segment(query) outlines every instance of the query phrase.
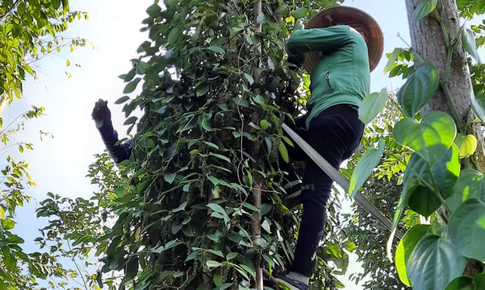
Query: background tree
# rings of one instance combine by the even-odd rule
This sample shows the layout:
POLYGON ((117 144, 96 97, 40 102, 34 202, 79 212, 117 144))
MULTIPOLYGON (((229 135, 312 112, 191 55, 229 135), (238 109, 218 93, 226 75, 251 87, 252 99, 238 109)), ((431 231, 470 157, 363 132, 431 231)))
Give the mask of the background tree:
MULTIPOLYGON (((466 157, 473 153, 476 145, 475 136, 465 134, 474 133, 478 141, 478 148, 483 140, 483 131, 481 122, 473 122, 472 103, 476 100, 473 109, 478 115, 482 115, 483 100, 483 73, 485 68, 481 63, 476 49, 483 45, 483 25, 471 26, 471 30, 459 26, 458 12, 462 17, 470 18, 484 13, 484 8, 479 1, 415 1, 407 1, 408 16, 413 36, 413 49, 409 50, 398 48, 389 56, 389 62, 385 70, 390 72, 390 77, 401 76, 406 79, 413 73, 419 74, 414 65, 414 59, 418 65, 425 61, 430 61, 437 67, 440 74, 441 86, 434 98, 428 104, 425 96, 432 97, 429 93, 423 92, 423 88, 429 89, 433 86, 422 77, 414 76, 397 94, 405 113, 410 111, 410 106, 424 106, 423 111, 424 116, 432 110, 443 110, 452 114, 456 120, 461 120, 463 125, 459 129, 463 135, 459 134, 455 141, 459 148, 461 158, 466 157), (419 91, 421 98, 410 93, 409 89, 419 82, 423 85, 419 91), (471 83, 467 66, 471 67, 471 82, 474 92, 470 95, 470 90, 462 89, 471 83), (467 62, 461 47, 462 38, 463 45, 474 60, 469 57, 467 62), (453 86, 446 78, 453 75, 453 86)), ((371 182, 363 186, 364 191, 374 192, 374 186, 386 188, 386 192, 390 192, 394 189, 403 190, 403 197, 410 198, 410 207, 414 209, 419 208, 419 204, 433 203, 417 196, 427 197, 425 188, 419 188, 409 197, 406 186, 395 188, 393 184, 406 183, 406 177, 400 173, 406 169, 406 164, 395 164, 396 158, 390 159, 385 150, 385 161, 377 168, 375 176, 370 178, 371 182), (391 183, 383 185, 374 179, 388 175, 391 183), (390 170, 383 171, 386 166, 390 170)), ((367 244, 360 242, 357 251, 366 273, 370 273, 371 277, 381 277, 381 279, 373 279, 365 284, 366 289, 388 289, 379 282, 383 281, 382 269, 387 269, 385 277, 396 277, 395 271, 385 262, 372 255, 381 247, 382 243, 367 244)), ((407 210, 402 222, 408 227, 416 226, 417 221, 426 224, 432 222, 434 226, 445 224, 449 214, 444 211, 440 222, 437 221, 438 215, 432 214, 429 219, 417 219, 417 214, 411 210, 407 210)), ((399 248, 396 257, 401 279, 407 283, 406 266, 413 248, 399 248)), ((359 226, 372 223, 363 215, 355 215, 349 231, 362 237, 364 229, 359 226)), ((482 271, 484 264, 472 259, 469 263, 465 274, 474 276, 482 271)), ((479 169, 483 154, 478 150, 470 159, 475 167, 479 169)), ((456 284, 451 283, 448 289, 457 289, 458 281, 468 286, 472 278, 457 278, 456 284)), ((381 196, 371 197, 376 205, 384 212, 390 207, 380 206, 381 196)), ((389 133, 393 131, 394 124, 385 128, 381 128, 377 131, 389 133)), ((457 182, 453 195, 459 196, 461 187, 457 182)), ((470 160, 464 158, 463 169, 470 168, 470 160)), ((437 287, 432 289, 441 289, 439 285, 427 285, 426 288, 437 287)), ((473 288, 481 285, 477 276, 473 288)), ((425 211, 421 205, 421 214, 430 215, 425 211)), ((409 232, 410 238, 419 231, 409 232)), ((410 243, 408 238, 400 247, 410 243)), ((400 206, 409 202, 402 199, 400 206)), ((426 272, 421 264, 420 270, 426 272)), ((389 196, 385 202, 393 199, 389 196)), ((399 207, 398 214, 404 208, 399 207)), ((360 275, 355 279, 360 279, 364 275, 360 275)), ((423 287, 419 283, 416 287, 423 287)), ((418 114, 417 119, 422 119, 418 114)))
MULTIPOLYGON (((361 148, 348 162, 347 169, 342 171, 346 176, 351 176, 358 162, 365 153, 374 148, 374 144, 382 137, 387 143, 383 156, 383 161, 365 184, 361 188, 362 193, 391 221, 402 190, 402 176, 411 155, 410 151, 397 144, 389 131, 402 116, 396 104, 395 95, 389 95, 390 99, 384 109, 370 125, 366 127, 361 148)), ((362 283, 364 289, 374 290, 395 289, 410 289, 399 281, 396 269, 383 254, 386 249, 386 244, 389 234, 388 229, 381 225, 361 207, 353 201, 352 206, 352 214, 344 214, 345 233, 357 246, 354 253, 358 256, 358 261, 362 264, 363 273, 352 273, 349 278, 356 283, 362 283)), ((406 215, 407 221, 400 224, 399 230, 402 231, 416 224, 417 214, 410 211, 406 215)))
POLYGON ((41 1, 37 0, 5 0, 0 5, 0 89, 0 116, 7 103, 12 103, 14 96, 21 99, 22 89, 22 83, 25 79, 27 73, 35 77, 35 70, 31 68, 32 63, 53 52, 60 52, 62 47, 69 46, 72 52, 77 46, 86 46, 86 40, 81 38, 67 39, 58 35, 67 30, 69 24, 76 19, 89 18, 87 12, 70 11, 68 0, 41 1))
MULTIPOLYGON (((88 14, 84 12, 73 12, 69 10, 69 4, 67 0, 40 1, 36 0, 7 0, 0 3, 0 116, 8 104, 12 102, 15 97, 20 99, 22 94, 22 83, 28 75, 37 76, 30 64, 52 52, 59 52, 63 46, 70 46, 72 52, 77 46, 84 46, 87 42, 82 38, 66 39, 58 35, 68 29, 68 24, 81 17, 88 18, 88 14)), ((28 163, 24 161, 17 161, 12 157, 11 150, 18 149, 21 154, 25 149, 32 150, 34 145, 14 139, 14 135, 25 128, 27 120, 37 118, 43 115, 45 108, 33 106, 30 110, 22 113, 11 122, 6 125, 0 117, 0 137, 3 145, 2 152, 2 174, 0 209, 0 241, 1 245, 0 258, 0 289, 40 289, 39 281, 53 276, 63 278, 67 277, 67 272, 55 258, 47 253, 25 253, 22 247, 24 240, 11 232, 15 226, 15 214, 17 208, 31 199, 24 192, 26 187, 35 185, 28 172, 28 163)), ((40 131, 41 137, 50 134, 40 131)))
MULTIPOLYGON (((475 98, 470 79, 464 49, 479 62, 474 32, 461 28, 455 1, 406 1, 413 42, 414 67, 402 66, 394 75, 407 73, 406 82, 397 93, 399 107, 404 117, 387 131, 392 131, 396 142, 413 152, 404 172, 402 193, 395 214, 393 228, 397 228, 407 206, 420 215, 420 224, 414 225, 399 242, 395 256, 399 278, 405 285, 412 285, 414 289, 448 290, 453 289, 482 289, 485 284, 485 275, 481 274, 485 257, 477 245, 480 235, 485 234, 485 229, 480 221, 485 213, 485 199, 480 185, 482 176, 480 171, 483 154, 480 148, 483 137, 480 121, 475 121, 474 111, 483 122, 483 104, 480 99, 475 98), (453 78, 453 87, 464 90, 452 95, 449 84, 453 78), (436 280, 435 273, 443 274, 436 280), (445 61, 436 58, 446 56, 445 61), (449 110, 453 117, 444 112, 449 110), (428 38, 425 44, 423 36, 428 38)), ((467 1, 461 8, 467 13, 477 13, 476 1, 467 1)), ((398 48, 390 57, 390 63, 396 62, 405 51, 398 48)), ((386 247, 390 258, 393 241, 392 234, 386 247)), ((378 99, 366 98, 365 103, 382 102, 378 99)), ((369 168, 373 168, 375 164, 357 164, 369 168)))

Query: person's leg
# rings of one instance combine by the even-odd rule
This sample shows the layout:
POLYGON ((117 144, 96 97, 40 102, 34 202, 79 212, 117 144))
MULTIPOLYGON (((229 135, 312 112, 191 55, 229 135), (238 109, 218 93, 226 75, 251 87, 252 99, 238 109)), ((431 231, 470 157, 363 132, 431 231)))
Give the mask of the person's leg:
MULTIPOLYGON (((312 275, 313 263, 317 249, 323 235, 326 221, 326 207, 333 181, 308 157, 303 180, 304 185, 313 185, 314 190, 304 190, 299 198, 303 203, 303 217, 301 222, 294 260, 290 270, 308 277, 312 275)), ((307 142, 335 168, 339 168, 344 157, 348 158, 353 152, 348 150, 356 150, 360 142, 363 131, 364 125, 358 118, 358 112, 346 105, 340 105, 329 108, 313 120, 310 125, 308 138, 307 142)))
MULTIPOLYGON (((287 149, 290 163, 286 163, 281 156, 281 153, 279 156, 279 166, 281 170, 289 173, 283 179, 282 184, 287 191, 288 196, 294 193, 295 189, 300 187, 301 179, 296 173, 292 165, 292 162, 297 161, 302 161, 306 160, 306 154, 298 145, 294 143, 290 136, 284 131, 284 136, 293 142, 294 147, 291 146, 284 141, 282 141, 287 149)), ((295 118, 295 124, 291 121, 286 122, 287 126, 298 134, 302 139, 307 139, 309 134, 305 127, 305 117, 295 118)))

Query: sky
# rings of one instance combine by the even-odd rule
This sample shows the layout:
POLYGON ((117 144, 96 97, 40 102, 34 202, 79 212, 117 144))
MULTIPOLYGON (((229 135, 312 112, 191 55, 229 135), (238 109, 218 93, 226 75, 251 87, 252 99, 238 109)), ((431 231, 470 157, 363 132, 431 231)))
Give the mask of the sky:
MULTIPOLYGON (((73 198, 78 197, 88 198, 95 189, 86 176, 88 167, 94 159, 93 155, 103 151, 104 147, 90 115, 94 103, 101 98, 109 101, 114 125, 121 137, 126 136, 126 127, 122 126, 124 119, 121 106, 113 105, 115 100, 121 97, 124 85, 118 76, 129 71, 131 64, 129 60, 136 57, 136 49, 148 36, 139 30, 147 8, 154 0, 71 0, 71 9, 85 11, 90 14, 89 20, 76 22, 71 25, 66 36, 82 36, 100 49, 81 48, 73 53, 65 52, 47 57, 36 64, 39 74, 39 80, 30 79, 25 82, 23 99, 12 104, 2 117, 12 119, 25 110, 32 104, 46 107, 46 116, 28 123, 25 132, 16 136, 18 140, 34 143, 35 151, 25 151, 21 157, 30 163, 30 172, 38 187, 27 190, 27 194, 33 197, 34 201, 18 211, 16 232, 27 241, 23 248, 28 252, 38 250, 33 242, 38 235, 38 229, 45 225, 45 220, 35 219, 36 202, 43 200, 48 191, 73 198), (51 132, 55 138, 40 141, 38 130, 51 132), (66 78, 66 71, 73 75, 71 79, 66 78), (71 66, 67 68, 65 64, 69 58, 71 66), (82 68, 77 68, 74 64, 80 64, 82 68)), ((344 4, 359 8, 369 13, 380 23, 385 39, 385 53, 392 52, 395 47, 407 47, 398 37, 398 33, 410 44, 405 4, 403 0, 353 0, 347 0, 344 4)), ((386 62, 384 57, 372 75, 372 91, 379 91, 383 88, 396 89, 403 82, 398 78, 390 79, 382 72, 386 62)), ((363 271, 352 255, 348 273, 363 271)), ((346 289, 357 290, 363 289, 344 278, 346 289)))

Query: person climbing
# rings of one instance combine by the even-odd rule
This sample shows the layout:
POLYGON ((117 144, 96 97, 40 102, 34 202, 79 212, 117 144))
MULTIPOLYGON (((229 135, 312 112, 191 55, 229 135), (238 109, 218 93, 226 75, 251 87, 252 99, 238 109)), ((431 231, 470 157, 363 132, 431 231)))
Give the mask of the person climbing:
POLYGON ((95 104, 91 115, 95 122, 97 128, 101 135, 103 141, 110 155, 114 161, 118 164, 123 161, 130 158, 131 153, 131 149, 130 147, 132 143, 131 139, 123 143, 119 143, 118 135, 117 131, 113 127, 111 117, 111 113, 107 105, 109 101, 104 101, 100 98, 95 104))
MULTIPOLYGON (((286 50, 288 54, 288 61, 300 68, 302 65, 311 77, 311 96, 307 105, 308 114, 295 120, 295 124, 287 124, 306 141, 336 169, 359 148, 365 125, 359 120, 358 108, 362 100, 370 92, 370 73, 377 65, 383 52, 383 36, 380 28, 376 21, 366 13, 356 8, 337 6, 319 12, 308 22, 304 29, 295 31, 287 41, 286 50)), ((303 214, 293 261, 286 274, 275 277, 277 281, 290 289, 309 290, 308 286, 318 246, 323 236, 326 220, 326 207, 333 181, 299 148, 289 148, 289 156, 291 160, 302 160, 307 162, 301 181, 288 163, 280 162, 281 169, 289 173, 288 178, 289 183, 284 187, 288 190, 287 205, 291 207, 303 203, 303 214)))

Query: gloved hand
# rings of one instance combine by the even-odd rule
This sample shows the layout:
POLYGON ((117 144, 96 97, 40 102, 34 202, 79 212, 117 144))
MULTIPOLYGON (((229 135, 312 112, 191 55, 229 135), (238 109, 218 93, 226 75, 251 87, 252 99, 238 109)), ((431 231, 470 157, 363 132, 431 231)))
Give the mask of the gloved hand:
POLYGON ((303 65, 305 61, 305 57, 304 54, 292 55, 289 54, 288 57, 288 62, 294 64, 294 66, 290 66, 290 69, 296 70, 300 69, 303 65))
POLYGON ((104 101, 100 98, 95 104, 91 115, 95 122, 97 128, 99 129, 103 127, 104 128, 112 127, 111 118, 111 113, 107 105, 109 101, 104 101))

